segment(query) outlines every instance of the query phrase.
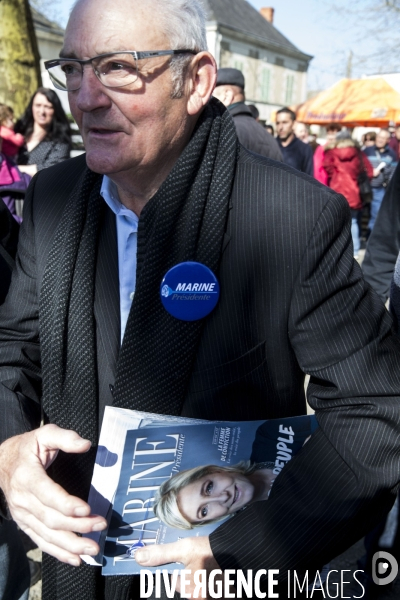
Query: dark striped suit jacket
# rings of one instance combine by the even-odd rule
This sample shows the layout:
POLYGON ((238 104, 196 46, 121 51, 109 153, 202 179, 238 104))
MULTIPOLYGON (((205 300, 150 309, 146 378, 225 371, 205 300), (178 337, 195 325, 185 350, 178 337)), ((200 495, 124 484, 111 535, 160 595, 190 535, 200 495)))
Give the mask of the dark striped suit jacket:
MULTIPOLYGON (((212 549, 221 568, 279 569, 283 580, 288 569, 318 568, 361 536, 391 506, 392 494, 399 479, 400 387, 399 341, 391 335, 391 321, 380 300, 363 281, 361 270, 353 260, 348 207, 346 200, 305 175, 286 166, 252 154, 242 149, 238 163, 225 237, 219 277, 221 292, 220 303, 205 323, 182 415, 210 419, 250 420, 292 416, 305 413, 304 372, 312 375, 307 396, 318 417, 320 429, 278 477, 268 502, 256 502, 211 535, 212 549)), ((86 162, 83 156, 38 173, 27 196, 16 270, 7 301, 0 314, 0 430, 2 439, 38 425, 40 414, 40 348, 38 324, 38 297, 46 260, 60 215, 86 162)), ((97 326, 97 359, 101 408, 112 402, 110 386, 113 382, 120 341, 118 276, 115 217, 107 211, 99 241, 94 312, 97 326)))

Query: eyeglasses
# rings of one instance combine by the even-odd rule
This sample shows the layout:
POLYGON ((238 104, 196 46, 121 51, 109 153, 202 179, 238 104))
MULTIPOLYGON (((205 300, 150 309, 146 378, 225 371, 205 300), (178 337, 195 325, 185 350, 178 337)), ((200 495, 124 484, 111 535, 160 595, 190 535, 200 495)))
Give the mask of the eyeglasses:
POLYGON ((135 82, 138 77, 138 61, 157 57, 184 54, 191 54, 196 55, 195 51, 187 49, 179 49, 177 50, 143 51, 144 52, 128 51, 124 51, 113 53, 102 54, 86 60, 71 58, 62 58, 46 61, 44 65, 48 72, 52 82, 57 89, 70 92, 78 90, 82 84, 83 66, 90 63, 96 76, 105 87, 110 88, 124 87, 135 82))

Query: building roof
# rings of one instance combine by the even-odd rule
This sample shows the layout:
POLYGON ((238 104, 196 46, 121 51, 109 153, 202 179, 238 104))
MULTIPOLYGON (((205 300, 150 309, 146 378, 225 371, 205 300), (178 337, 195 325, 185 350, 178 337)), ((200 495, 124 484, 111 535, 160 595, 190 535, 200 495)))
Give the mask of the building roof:
POLYGON ((283 35, 252 6, 245 0, 203 0, 208 22, 213 21, 219 25, 243 34, 254 39, 255 42, 263 42, 269 46, 275 47, 277 51, 285 53, 307 61, 311 60, 312 56, 302 52, 283 35))
POLYGON ((51 21, 45 17, 42 13, 38 12, 32 5, 31 10, 34 27, 37 33, 41 31, 46 33, 55 35, 61 38, 65 37, 64 36, 64 29, 59 25, 55 22, 51 21))

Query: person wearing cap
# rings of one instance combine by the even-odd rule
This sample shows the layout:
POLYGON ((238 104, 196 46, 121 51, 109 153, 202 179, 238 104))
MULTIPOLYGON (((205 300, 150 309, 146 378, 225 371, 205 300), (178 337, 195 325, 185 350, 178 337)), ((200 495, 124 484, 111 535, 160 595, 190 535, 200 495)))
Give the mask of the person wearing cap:
POLYGON ((220 68, 217 73, 217 77, 216 86, 213 95, 225 105, 233 118, 240 143, 247 149, 261 155, 275 160, 282 161, 282 154, 276 141, 264 127, 256 121, 251 108, 245 104, 245 81, 243 73, 239 70, 234 68, 220 68))

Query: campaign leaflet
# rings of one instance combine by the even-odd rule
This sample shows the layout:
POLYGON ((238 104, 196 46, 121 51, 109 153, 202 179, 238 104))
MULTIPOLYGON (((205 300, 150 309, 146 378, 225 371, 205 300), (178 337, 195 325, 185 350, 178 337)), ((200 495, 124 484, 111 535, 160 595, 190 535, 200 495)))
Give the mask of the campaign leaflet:
MULTIPOLYGON (((101 433, 91 489, 88 501, 94 514, 103 514, 110 524, 107 533, 88 534, 100 544, 101 552, 96 558, 82 557, 89 564, 102 565, 102 574, 107 575, 126 575, 139 574, 141 567, 135 562, 135 550, 146 545, 165 544, 187 537, 208 535, 223 523, 226 519, 189 530, 172 528, 161 522, 155 515, 152 509, 155 493, 161 484, 183 470, 205 465, 232 466, 246 459, 258 464, 267 462, 277 477, 285 465, 300 449, 318 425, 314 416, 305 416, 282 419, 236 422, 223 421, 214 422, 152 414, 107 407, 101 433)), ((170 571, 183 568, 181 564, 174 563, 165 567, 170 571)))

